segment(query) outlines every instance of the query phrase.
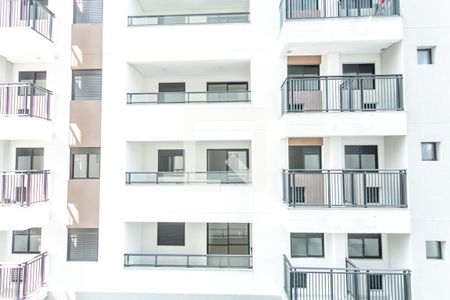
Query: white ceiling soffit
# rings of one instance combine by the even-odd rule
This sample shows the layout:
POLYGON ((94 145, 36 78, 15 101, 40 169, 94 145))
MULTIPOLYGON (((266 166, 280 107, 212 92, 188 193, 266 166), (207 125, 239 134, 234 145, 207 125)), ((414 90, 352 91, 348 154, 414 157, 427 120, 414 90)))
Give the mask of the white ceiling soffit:
POLYGON ((159 75, 157 76, 168 75, 172 76, 179 75, 186 76, 201 75, 218 72, 225 74, 235 74, 250 73, 250 61, 193 61, 191 62, 162 62, 147 64, 149 63, 136 63, 130 64, 144 76, 152 76, 159 75))

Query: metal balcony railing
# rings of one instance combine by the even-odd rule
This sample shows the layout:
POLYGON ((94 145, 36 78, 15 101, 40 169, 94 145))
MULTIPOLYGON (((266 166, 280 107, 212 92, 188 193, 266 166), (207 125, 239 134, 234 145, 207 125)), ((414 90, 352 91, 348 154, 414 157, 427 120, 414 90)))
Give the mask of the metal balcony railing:
MULTIPOLYGON (((31 28, 46 38, 52 41, 53 28, 53 24, 55 16, 48 8, 39 2, 34 0, 0 0, 0 28, 5 27, 29 27, 31 28)), ((33 48, 33 45, 29 46, 33 48)))
POLYGON ((49 171, 45 170, 43 171, 0 171, 0 205, 12 205, 29 206, 38 203, 48 201, 48 179, 49 171))
POLYGON ((407 207, 406 186, 406 170, 282 170, 283 190, 283 201, 290 207, 314 206, 321 207, 368 207, 372 208, 381 207, 386 207, 403 208, 407 207))
POLYGON ((390 270, 362 269, 357 267, 350 261, 346 259, 346 268, 309 268, 293 267, 285 255, 284 258, 284 289, 288 300, 342 299, 361 300, 379 299, 402 300, 411 300, 411 274, 410 270, 390 270))
POLYGON ((402 75, 362 75, 360 76, 327 76, 305 77, 288 77, 283 84, 281 88, 282 92, 282 113, 299 112, 340 112, 363 111, 403 111, 403 79, 402 75))
POLYGON ((248 12, 241 12, 237 13, 222 13, 200 14, 178 15, 162 15, 140 16, 128 16, 128 26, 136 26, 159 25, 174 25, 197 24, 213 24, 236 23, 248 23, 250 20, 248 12))
POLYGON ((183 103, 217 103, 240 102, 251 102, 250 91, 237 91, 235 92, 171 92, 149 93, 129 93, 127 99, 127 104, 160 104, 183 103))
POLYGON ((394 16, 400 14, 399 4, 399 0, 282 0, 279 5, 281 26, 285 20, 306 19, 355 17, 384 16, 394 16))
POLYGON ((250 269, 253 267, 252 260, 252 255, 235 255, 197 254, 124 254, 124 267, 169 267, 192 268, 225 268, 246 269, 250 269))
POLYGON ((47 253, 45 252, 24 263, 18 264, 0 264, 0 299, 11 300, 18 300, 27 299, 41 288, 46 285, 46 265, 47 253))
POLYGON ((48 90, 32 84, 26 83, 15 83, 13 84, 0 84, 0 116, 24 116, 33 117, 50 120, 50 103, 52 92, 48 90))
POLYGON ((251 172, 245 171, 234 171, 222 172, 209 171, 205 172, 126 172, 126 184, 198 184, 196 183, 205 184, 246 184, 251 183, 251 172))

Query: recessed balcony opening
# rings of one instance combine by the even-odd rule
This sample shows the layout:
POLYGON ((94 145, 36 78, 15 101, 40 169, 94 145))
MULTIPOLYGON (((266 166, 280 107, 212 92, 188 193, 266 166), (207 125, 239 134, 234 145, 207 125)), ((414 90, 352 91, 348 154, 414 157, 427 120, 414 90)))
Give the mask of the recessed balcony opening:
POLYGON ((124 267, 129 268, 147 267, 198 268, 216 268, 249 269, 253 268, 252 259, 252 225, 247 223, 194 223, 172 222, 153 222, 151 223, 125 223, 125 230, 124 267))
POLYGON ((403 76, 394 72, 400 69, 391 63, 391 59, 399 58, 397 49, 388 49, 379 54, 340 54, 338 58, 326 55, 308 56, 288 56, 287 78, 281 86, 283 105, 282 109, 283 113, 320 112, 370 112, 403 111, 403 76))
POLYGON ((280 17, 282 22, 289 20, 313 19, 322 18, 333 18, 356 17, 383 16, 390 16, 399 15, 399 0, 282 0, 280 4, 280 17))
POLYGON ((128 104, 178 104, 183 103, 187 104, 204 103, 247 103, 251 101, 250 92, 250 61, 196 61, 194 62, 180 62, 176 63, 172 62, 152 63, 153 64, 139 63, 129 64, 128 69, 129 85, 128 104))
POLYGON ((406 164, 405 153, 405 137, 336 137, 314 138, 288 138, 288 168, 282 171, 283 179, 283 199, 288 207, 302 207, 306 206, 323 207, 396 208, 407 208, 406 164))
POLYGON ((0 284, 0 299, 26 299, 32 295, 37 295, 42 289, 46 284, 46 274, 48 262, 47 252, 41 252, 40 247, 41 232, 40 228, 29 228, 31 229, 8 231, 0 231, 0 273, 1 277, 0 284))
POLYGON ((245 23, 249 22, 249 0, 210 1, 206 0, 195 1, 193 0, 182 1, 176 0, 129 0, 129 15, 128 22, 129 26, 158 25, 174 25, 197 24, 212 24, 235 23, 245 23))
POLYGON ((30 147, 30 143, 25 144, 28 146, 23 147, 21 142, 7 141, 0 141, 0 142, 0 153, 4 153, 4 160, 0 162, 0 206, 29 206, 45 202, 49 200, 48 187, 49 175, 49 171, 44 169, 44 147, 39 146, 38 142, 35 147, 30 147))
POLYGON ((411 299, 410 278, 411 272, 406 267, 409 259, 404 254, 409 246, 409 235, 401 234, 343 234, 291 233, 291 256, 284 256, 284 288, 288 299, 383 299, 404 300, 411 299), (347 257, 335 257, 335 253, 341 253, 338 249, 347 249, 347 257), (318 253, 320 249, 322 255, 311 258, 310 253, 318 253))
POLYGON ((126 184, 247 184, 251 182, 251 141, 201 141, 183 142, 127 142, 127 161, 126 184))

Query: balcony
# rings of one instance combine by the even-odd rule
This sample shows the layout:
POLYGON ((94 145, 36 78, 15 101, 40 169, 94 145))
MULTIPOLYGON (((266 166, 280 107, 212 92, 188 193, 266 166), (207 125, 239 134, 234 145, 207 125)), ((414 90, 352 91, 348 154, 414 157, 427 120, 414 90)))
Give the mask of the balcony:
POLYGON ((152 60, 167 61, 188 59, 201 60, 211 60, 216 51, 224 51, 230 53, 250 46, 250 0, 208 1, 196 1, 192 0, 176 1, 128 0, 128 24, 125 43, 129 46, 127 50, 128 61, 143 62, 152 60), (151 35, 154 42, 149 43, 141 36, 148 36, 151 35), (191 32, 195 26, 195 35, 191 32), (178 49, 183 49, 182 54, 178 49))
POLYGON ((400 14, 399 4, 398 0, 323 0, 282 0, 280 4, 280 19, 282 23, 288 20, 314 19, 325 18, 363 17, 394 16, 400 14))
POLYGON ((35 62, 52 59, 53 45, 52 41, 53 37, 54 14, 45 6, 38 1, 30 0, 23 1, 21 0, 0 0, 0 40, 9 42, 1 43, 0 50, 0 55, 5 57, 12 62, 35 62))
POLYGON ((321 207, 330 207, 381 208, 403 208, 407 207, 406 194, 406 170, 283 170, 283 201, 289 207, 306 207, 310 206, 321 207))
POLYGON ((250 233, 252 224, 242 223, 126 223, 125 228, 126 241, 125 245, 124 268, 139 268, 143 267, 152 268, 158 267, 191 269, 196 268, 231 269, 249 269, 253 267, 252 261, 250 233), (146 236, 145 243, 142 239, 142 233, 146 236))
POLYGON ((0 205, 13 206, 29 206, 48 201, 48 179, 49 171, 0 171, 0 179, 2 183, 0 187, 0 205))
POLYGON ((128 142, 127 166, 129 170, 126 174, 126 184, 240 184, 251 184, 250 157, 249 153, 251 145, 249 141, 240 141, 218 142, 211 141, 199 142, 188 141, 186 142, 128 142))
POLYGON ((282 0, 280 4, 280 31, 279 40, 282 46, 282 54, 295 52, 303 54, 319 53, 323 54, 328 53, 330 48, 335 52, 351 53, 377 51, 388 48, 393 44, 400 41, 403 37, 403 24, 400 16, 398 0, 282 0))
POLYGON ((52 132, 51 113, 51 104, 52 92, 48 90, 32 84, 24 83, 15 83, 13 84, 0 84, 0 127, 9 128, 9 130, 5 130, 0 133, 0 140, 50 140, 52 132))
POLYGON ((405 300, 411 299, 411 274, 410 270, 383 270, 359 268, 354 263, 347 259, 345 268, 313 268, 293 267, 285 255, 284 258, 284 290, 289 300, 306 299, 378 299, 405 300))
POLYGON ((46 298, 46 292, 42 290, 46 285, 46 275, 47 253, 45 252, 26 262, 18 264, 0 264, 0 299, 10 300, 25 299, 35 296, 42 298, 46 298))
POLYGON ((29 117, 50 120, 50 101, 52 94, 52 92, 44 88, 42 88, 33 84, 23 83, 16 83, 14 84, 0 84, 0 117, 8 116, 29 117))
POLYGON ((367 76, 329 76, 307 77, 288 77, 282 85, 282 113, 321 112, 350 112, 403 111, 403 90, 402 75, 369 75, 367 76))

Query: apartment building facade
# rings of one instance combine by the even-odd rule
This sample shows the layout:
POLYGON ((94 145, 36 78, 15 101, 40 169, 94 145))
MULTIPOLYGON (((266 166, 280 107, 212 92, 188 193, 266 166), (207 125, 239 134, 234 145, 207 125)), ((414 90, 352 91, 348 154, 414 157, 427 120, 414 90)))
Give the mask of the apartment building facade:
POLYGON ((446 184, 450 171, 447 155, 450 127, 446 69, 449 44, 445 38, 450 32, 446 1, 392 0, 229 0, 132 0, 114 1, 88 0, 0 0, 0 261, 0 299, 360 299, 448 299, 450 295, 444 287, 450 272, 446 242, 450 239, 446 184))

